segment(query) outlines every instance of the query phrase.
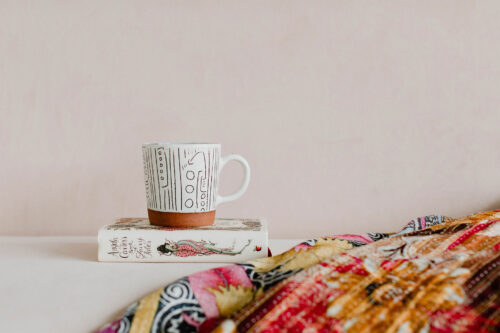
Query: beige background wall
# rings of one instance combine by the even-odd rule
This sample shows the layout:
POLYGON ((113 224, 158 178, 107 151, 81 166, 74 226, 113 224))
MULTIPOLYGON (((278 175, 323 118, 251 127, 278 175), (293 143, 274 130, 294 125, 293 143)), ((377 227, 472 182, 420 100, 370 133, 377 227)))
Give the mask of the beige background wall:
MULTIPOLYGON (((52 1, 0 0, 0 233, 15 235, 95 235, 97 228, 119 216, 145 216, 145 199, 140 144, 151 140, 222 142, 224 154, 240 153, 250 161, 253 173, 248 193, 239 201, 219 207, 218 216, 261 216, 269 218, 272 237, 304 237, 336 233, 395 230, 410 218, 437 212, 455 216, 500 206, 500 3, 496 1, 160 1, 52 1)), ((223 194, 238 187, 240 171, 237 165, 227 167, 222 177, 223 194)))

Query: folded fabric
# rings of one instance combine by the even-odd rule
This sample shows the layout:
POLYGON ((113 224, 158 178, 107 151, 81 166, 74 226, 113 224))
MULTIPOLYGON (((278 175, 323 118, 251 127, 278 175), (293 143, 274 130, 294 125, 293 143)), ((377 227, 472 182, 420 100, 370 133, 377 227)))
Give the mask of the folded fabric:
POLYGON ((410 221, 402 231, 395 234, 373 233, 327 237, 305 242, 278 256, 256 260, 248 263, 225 266, 194 274, 176 281, 151 294, 129 307, 124 316, 99 331, 108 333, 214 331, 225 332, 277 332, 281 331, 342 332, 495 332, 500 331, 500 225, 500 211, 490 211, 455 220, 439 216, 428 216, 410 221))

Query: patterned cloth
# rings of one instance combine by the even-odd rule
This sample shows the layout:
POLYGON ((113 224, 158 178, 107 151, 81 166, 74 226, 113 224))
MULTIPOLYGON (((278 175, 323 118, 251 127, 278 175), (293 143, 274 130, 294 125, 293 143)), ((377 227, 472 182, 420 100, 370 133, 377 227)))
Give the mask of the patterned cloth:
POLYGON ((500 222, 500 211, 490 211, 455 220, 439 216, 427 216, 410 221, 402 231, 394 234, 369 233, 358 235, 340 235, 307 241, 278 256, 203 271, 178 280, 151 294, 131 306, 121 318, 99 331, 109 333, 216 331, 221 332, 277 332, 281 331, 344 332, 500 332, 500 222))

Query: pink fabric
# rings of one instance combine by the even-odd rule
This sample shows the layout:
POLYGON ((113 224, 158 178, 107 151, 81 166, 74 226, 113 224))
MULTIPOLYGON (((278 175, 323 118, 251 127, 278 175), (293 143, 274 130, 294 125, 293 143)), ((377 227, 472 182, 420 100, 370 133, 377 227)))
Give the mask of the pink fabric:
POLYGON ((217 289, 221 287, 227 287, 228 285, 248 287, 251 288, 253 285, 242 267, 237 265, 230 265, 193 274, 188 277, 191 286, 195 295, 207 318, 218 317, 219 313, 215 297, 207 288, 217 289))

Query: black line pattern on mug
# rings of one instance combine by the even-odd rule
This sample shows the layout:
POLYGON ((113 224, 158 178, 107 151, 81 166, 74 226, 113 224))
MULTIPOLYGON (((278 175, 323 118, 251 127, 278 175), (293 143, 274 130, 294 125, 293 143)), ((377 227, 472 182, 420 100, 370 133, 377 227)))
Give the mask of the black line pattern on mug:
MULTIPOLYGON (((175 168, 174 166, 174 184, 173 189, 175 197, 177 197, 177 181, 175 168)), ((173 150, 172 154, 173 158, 173 165, 175 166, 175 153, 173 150)), ((175 200, 175 208, 177 211, 178 207, 177 200, 175 200)), ((179 170, 179 177, 181 177, 180 172, 179 170)), ((181 179, 180 180, 181 182, 181 179)))
POLYGON ((181 211, 185 209, 200 212, 214 210, 217 191, 218 166, 220 154, 218 146, 208 149, 201 149, 190 147, 172 149, 161 147, 146 147, 143 152, 146 189, 148 208, 163 211, 181 211))
POLYGON ((146 190, 146 196, 148 203, 149 201, 149 191, 150 183, 147 171, 147 161, 146 154, 147 156, 147 151, 143 149, 143 162, 144 174, 144 178, 146 190))
POLYGON ((159 162, 157 158, 157 150, 154 150, 154 162, 155 160, 154 167, 155 169, 158 182, 157 191, 158 189, 158 196, 159 206, 161 210, 161 197, 159 177, 158 162, 159 162))
POLYGON ((208 162, 209 166, 208 170, 207 183, 208 181, 207 188, 208 192, 207 199, 207 210, 209 206, 210 208, 210 195, 212 190, 211 187, 212 182, 211 181, 212 170, 211 169, 211 161, 213 161, 213 157, 211 160, 211 155, 213 151, 214 150, 208 152, 208 162))
POLYGON ((165 150, 162 146, 156 150, 157 171, 159 169, 159 175, 157 174, 159 178, 159 190, 163 188, 163 197, 160 193, 160 209, 166 209, 167 205, 167 195, 169 200, 169 208, 170 206, 170 194, 168 190, 170 177, 169 177, 167 160, 165 150), (163 201, 163 206, 161 205, 163 201))
POLYGON ((155 183, 153 177, 153 171, 152 162, 151 151, 148 151, 148 168, 150 183, 150 195, 152 202, 152 207, 155 208, 156 208, 155 187, 155 183))
MULTIPOLYGON (((183 187, 182 182, 181 165, 181 157, 180 148, 178 148, 178 160, 179 170, 180 188, 180 203, 181 211, 183 208, 183 187)), ((186 157, 186 150, 184 150, 184 157, 186 157)))
MULTIPOLYGON (((215 161, 214 179, 214 184, 218 184, 219 170, 219 163, 220 159, 218 157, 215 161)), ((217 188, 216 186, 214 193, 212 194, 213 202, 214 200, 214 205, 216 204, 218 192, 217 193, 217 188)), ((217 154, 219 154, 218 152, 217 154)))
MULTIPOLYGON (((168 189, 169 199, 169 207, 171 210, 171 206, 172 208, 174 198, 172 190, 172 179, 171 175, 172 165, 171 160, 172 159, 168 158, 168 169, 169 171, 167 177, 168 177, 169 191, 168 189)), ((165 157, 167 160, 167 153, 165 153, 165 157)), ((168 154, 170 154, 170 150, 168 150, 168 154)))
POLYGON ((172 152, 170 148, 168 157, 169 155, 170 172, 169 176, 170 178, 170 191, 172 199, 172 202, 170 207, 168 208, 173 209, 174 206, 175 208, 175 194, 173 190, 173 182, 175 181, 175 177, 173 175, 173 170, 175 169, 175 165, 173 164, 171 156, 172 156, 172 152))

